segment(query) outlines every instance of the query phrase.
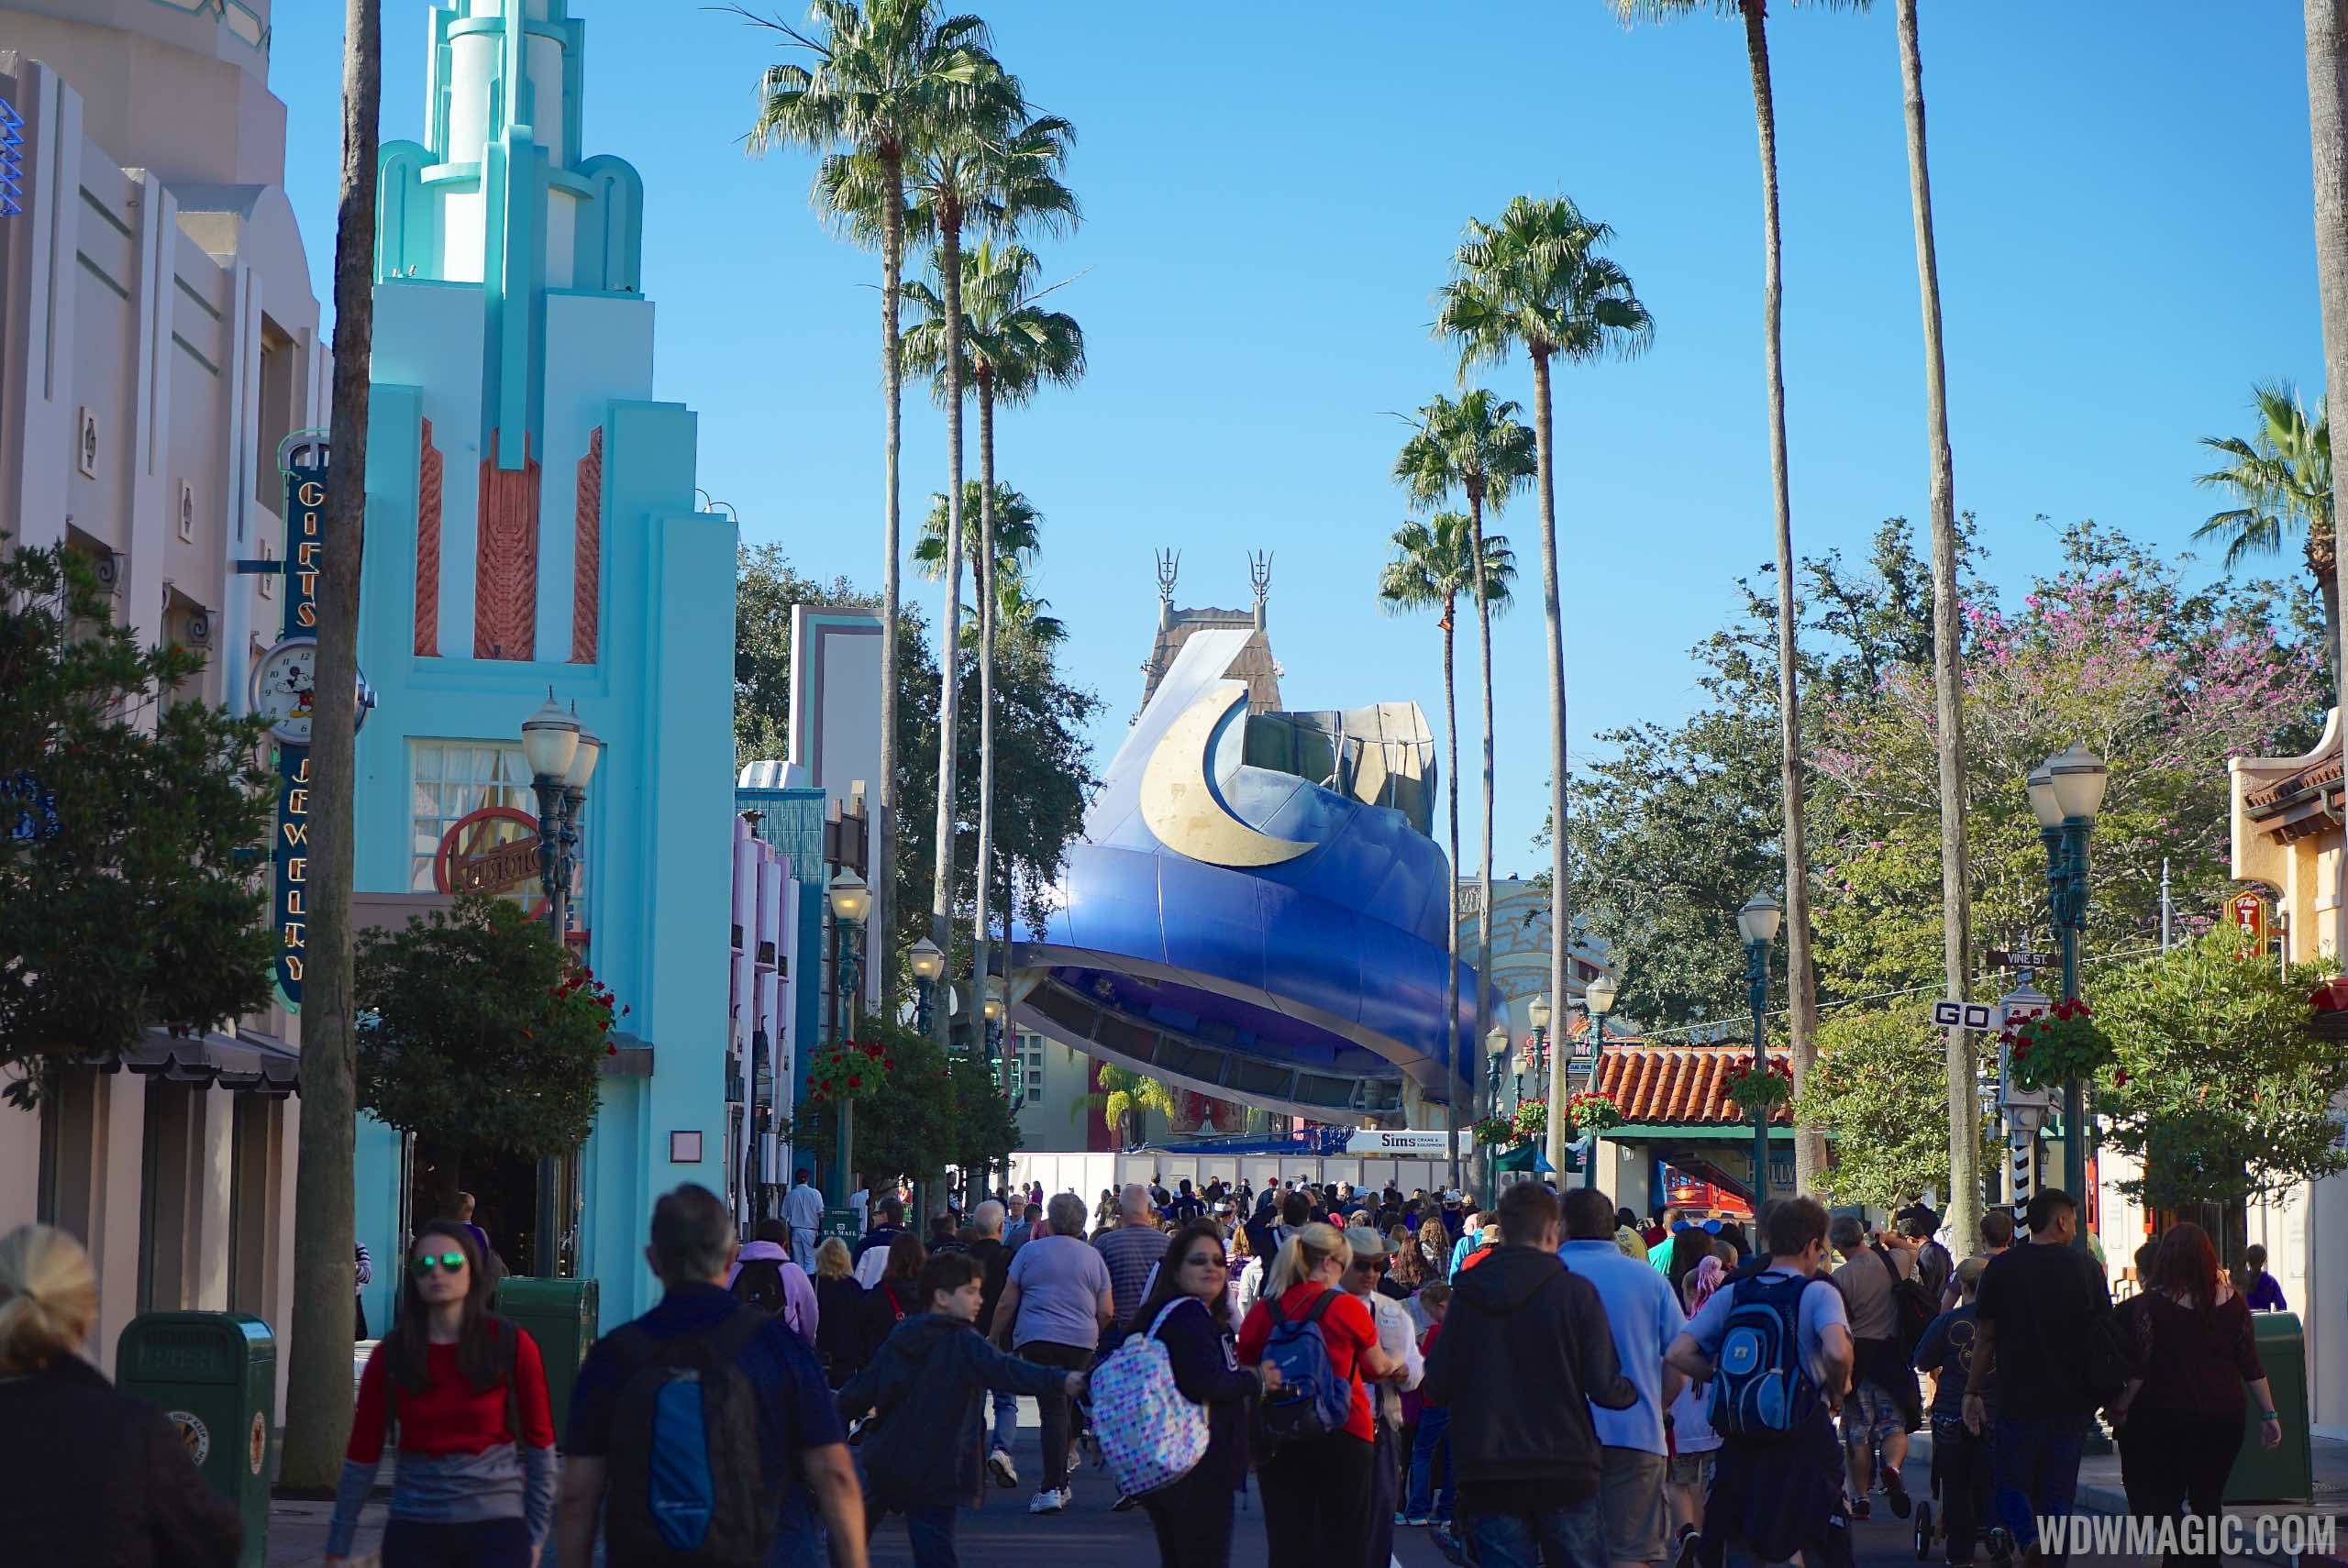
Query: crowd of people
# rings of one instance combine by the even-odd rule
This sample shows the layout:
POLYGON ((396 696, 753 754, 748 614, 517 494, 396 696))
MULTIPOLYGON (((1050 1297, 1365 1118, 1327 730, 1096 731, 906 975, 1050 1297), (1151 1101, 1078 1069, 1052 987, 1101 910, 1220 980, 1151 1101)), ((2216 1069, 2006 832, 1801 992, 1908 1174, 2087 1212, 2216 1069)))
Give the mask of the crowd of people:
MULTIPOLYGON (((1085 1198, 1028 1187, 908 1228, 902 1195, 879 1195, 857 1242, 807 1235, 803 1202, 741 1243, 723 1200, 691 1184, 659 1199, 645 1254, 666 1287, 655 1308, 595 1342, 558 1435, 537 1345, 493 1310, 492 1265, 474 1228, 456 1219, 424 1223, 405 1252, 393 1321, 366 1361, 326 1561, 341 1568, 384 1458, 395 1452, 382 1568, 515 1568, 601 1562, 858 1566, 882 1519, 902 1515, 920 1568, 951 1568, 958 1512, 1022 1482, 1011 1451, 1020 1397, 1038 1401, 1043 1455, 1029 1513, 1064 1513, 1080 1463, 1151 1477, 1113 1507, 1144 1508, 1168 1568, 1223 1568, 1231 1559, 1238 1496, 1255 1487, 1271 1563, 1386 1568, 1399 1530, 1426 1529, 1446 1557, 1489 1568, 1721 1568, 1730 1551, 1824 1568, 1851 1560, 1850 1527, 1877 1503, 1910 1518, 1909 1437, 1930 1429, 1940 1527, 1921 1539, 1952 1564, 2040 1554, 2036 1520, 2071 1509, 2084 1441, 2099 1410, 2117 1432, 2131 1508, 2154 1518, 2214 1513, 2252 1409, 2270 1447, 2281 1437, 2248 1314, 2280 1298, 2255 1255, 2237 1288, 2199 1226, 2177 1223, 2135 1259, 2143 1291, 2114 1307, 2066 1193, 2040 1191, 2021 1218, 1992 1211, 1959 1261, 1922 1204, 1878 1226, 1799 1196, 1765 1204, 1753 1228, 1662 1211, 1645 1222, 1599 1191, 1518 1181, 1481 1213, 1458 1195, 1290 1183, 1264 1189, 1179 1181, 1085 1198), (1092 1378, 1157 1367, 1171 1427, 1085 1410, 1092 1378)), ((0 1526, 33 1560, 227 1564, 241 1530, 156 1409, 116 1392, 77 1354, 97 1313, 90 1260, 64 1232, 31 1225, 0 1240, 0 1461, 19 1482, 0 1526), (75 1468, 115 1478, 94 1512, 75 1468)))

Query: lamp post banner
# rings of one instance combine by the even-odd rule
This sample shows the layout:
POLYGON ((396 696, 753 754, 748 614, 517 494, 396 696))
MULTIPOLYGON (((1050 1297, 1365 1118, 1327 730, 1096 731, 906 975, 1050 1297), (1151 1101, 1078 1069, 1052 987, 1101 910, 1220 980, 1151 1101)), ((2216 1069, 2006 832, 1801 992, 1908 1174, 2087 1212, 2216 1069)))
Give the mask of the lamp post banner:
MULTIPOLYGON (((279 792, 272 847, 272 922, 277 934, 275 981, 287 1011, 299 1013, 302 996, 306 939, 307 824, 310 786, 309 747, 281 743, 277 745, 279 792)), ((324 440, 294 443, 285 472, 289 547, 285 566, 282 636, 314 634, 316 624, 316 593, 323 534, 323 510, 327 501, 327 447, 324 440)))

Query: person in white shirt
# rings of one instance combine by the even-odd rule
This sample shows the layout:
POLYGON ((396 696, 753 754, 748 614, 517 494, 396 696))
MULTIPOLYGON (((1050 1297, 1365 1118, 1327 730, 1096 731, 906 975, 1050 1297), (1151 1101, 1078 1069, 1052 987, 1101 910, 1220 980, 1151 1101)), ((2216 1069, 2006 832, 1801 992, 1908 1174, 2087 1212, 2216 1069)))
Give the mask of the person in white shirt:
POLYGON ((1372 1388, 1376 1415, 1376 1453, 1373 1463, 1370 1563, 1391 1562, 1394 1528, 1400 1501, 1401 1462, 1398 1453, 1398 1436, 1402 1425, 1401 1392, 1418 1387, 1423 1375, 1423 1362, 1409 1313, 1401 1303, 1376 1288, 1390 1263, 1389 1240, 1370 1226, 1352 1226, 1343 1231, 1353 1258, 1340 1283, 1346 1292, 1364 1301, 1377 1331, 1379 1349, 1399 1364, 1396 1373, 1372 1388))
POLYGON ((871 1196, 868 1184, 860 1183, 847 1198, 848 1206, 854 1213, 858 1237, 861 1237, 869 1228, 871 1196))
POLYGON ((814 1250, 825 1205, 822 1193, 812 1186, 810 1169, 801 1166, 794 1171, 794 1184, 786 1196, 783 1206, 783 1219, 790 1229, 792 1261, 812 1275, 814 1250))

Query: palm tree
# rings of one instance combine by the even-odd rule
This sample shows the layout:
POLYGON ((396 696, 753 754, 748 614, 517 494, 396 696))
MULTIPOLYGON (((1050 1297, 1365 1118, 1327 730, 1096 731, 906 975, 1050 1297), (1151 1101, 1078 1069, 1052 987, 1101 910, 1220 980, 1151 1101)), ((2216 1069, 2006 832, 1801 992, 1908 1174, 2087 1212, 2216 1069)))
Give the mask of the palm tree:
MULTIPOLYGON (((1970 998, 1968 852, 1966 816, 1961 620, 1956 580, 1957 541, 1952 452, 1948 436, 1942 314, 1933 217, 1916 0, 1896 0, 1927 381, 1935 695, 1935 739, 1939 777, 1944 973, 1950 997, 1970 998)), ((1974 1049, 1966 1031, 1952 1028, 1945 1036, 1944 1068, 1949 1099, 1950 1221, 1960 1239, 1977 1235, 1980 1210, 1979 1116, 1974 1049)))
MULTIPOLYGON (((1462 374, 1478 364, 1501 361, 1520 346, 1532 361, 1551 728, 1552 932, 1550 993, 1556 1007, 1566 1005, 1572 925, 1567 834, 1568 764, 1563 644, 1556 536, 1555 448, 1551 383, 1552 361, 1586 362, 1611 353, 1626 357, 1642 351, 1653 341, 1653 321, 1624 271, 1601 251, 1613 236, 1610 226, 1586 218, 1568 198, 1513 198, 1494 225, 1471 220, 1453 259, 1454 280, 1442 291, 1435 331, 1459 344, 1462 374)), ((1567 1052, 1553 1052, 1550 1103, 1562 1107, 1567 1097, 1567 1052)), ((1549 1159, 1563 1170, 1566 1118, 1549 1120, 1549 1159)))
POLYGON ((881 254, 885 436, 880 780, 883 811, 893 814, 898 801, 898 629, 900 612, 900 469, 902 407, 901 290, 904 250, 904 177, 909 148, 964 111, 975 92, 995 73, 983 22, 972 15, 938 18, 929 0, 814 0, 808 29, 735 7, 738 15, 781 36, 786 48, 806 52, 813 64, 772 64, 761 74, 758 116, 747 142, 754 155, 782 145, 830 152, 843 148, 868 160, 883 199, 844 208, 820 174, 814 191, 818 206, 861 240, 878 240, 881 254))
POLYGON ((2231 459, 2222 468, 2196 477, 2197 484, 2230 492, 2241 504, 2213 515, 2196 530, 2194 537, 2226 539, 2225 565, 2231 570, 2252 554, 2278 554, 2287 536, 2302 533, 2304 559, 2322 599, 2327 635, 2327 660, 2338 683, 2341 627, 2337 554, 2332 517, 2332 473, 2326 408, 2319 400, 2312 420, 2289 382, 2261 383, 2253 390, 2259 426, 2250 437, 2204 436, 2201 443, 2231 459))
MULTIPOLYGON (((1483 528, 1487 508, 1497 517, 1508 496, 1531 481, 1539 461, 1534 434, 1517 419, 1519 404, 1494 401, 1487 390, 1465 392, 1456 402, 1439 396, 1418 411, 1415 434, 1396 458, 1395 477, 1416 503, 1432 506, 1458 494, 1467 500, 1474 541, 1470 561, 1483 558, 1483 528)), ((1479 978, 1477 1039, 1484 1037, 1488 995, 1480 981, 1490 970, 1490 891, 1493 856, 1494 726, 1490 598, 1479 582, 1476 587, 1483 680, 1482 826, 1477 972, 1479 978)), ((1452 857, 1456 867, 1456 775, 1455 756, 1452 857)), ((1454 1164, 1456 1160, 1456 1125, 1451 1127, 1454 1164)), ((1456 1018, 1456 1003, 1444 1016, 1456 1018)))
POLYGON ((1113 1136, 1123 1148, 1137 1141, 1128 1122, 1153 1109, 1170 1120, 1177 1112, 1176 1092, 1165 1083, 1114 1064, 1102 1062, 1097 1070, 1098 1090, 1080 1097, 1071 1107, 1071 1121, 1080 1121, 1091 1110, 1100 1110, 1113 1136))
MULTIPOLYGON (((1029 591, 1028 575, 1039 547, 1041 514, 1024 493, 996 482, 991 501, 982 501, 976 480, 965 482, 964 513, 992 506, 994 554, 993 563, 981 573, 977 535, 965 536, 965 559, 976 577, 991 580, 994 588, 992 611, 1002 636, 1037 646, 1055 646, 1066 639, 1066 626, 1047 613, 1050 602, 1029 591)), ((949 519, 945 495, 935 492, 912 557, 922 577, 933 581, 943 580, 946 536, 949 519)), ((971 609, 973 624, 963 632, 965 644, 975 644, 979 628, 978 613, 971 609)))
MULTIPOLYGON (((2304 0, 2318 276, 2327 387, 2348 385, 2348 0, 2304 0)), ((2333 549, 2333 603, 2348 602, 2348 553, 2333 549)), ((2348 912, 2348 854, 2340 856, 2335 907, 2348 912)), ((2347 633, 2334 626, 2333 668, 2348 678, 2348 647, 2336 641, 2347 633)), ((2328 510, 2335 541, 2341 536, 2336 492, 2328 510)), ((2348 955, 2348 928, 2335 933, 2334 955, 2348 955)), ((2348 767, 2348 724, 2341 725, 2343 767, 2348 767)))
MULTIPOLYGON (((995 646, 998 614, 994 414, 997 403, 1024 404, 1044 383, 1073 384, 1084 371, 1083 331, 1072 316, 1040 307, 1040 259, 1023 245, 988 241, 962 257, 961 317, 952 323, 945 301, 925 286, 915 285, 914 299, 926 316, 910 344, 916 367, 941 372, 948 352, 946 328, 957 326, 969 380, 975 390, 980 436, 980 542, 971 558, 978 580, 980 632, 980 815, 976 850, 973 968, 982 988, 990 967, 989 883, 993 854, 994 718, 995 646)), ((1034 512, 1029 508, 1026 558, 1032 558, 1034 512)), ((942 251, 934 260, 941 277, 945 261, 942 251)), ((948 507, 947 525, 951 533, 956 508, 948 507)))
MULTIPOLYGON (((1764 341, 1771 468, 1777 537, 1776 572, 1786 929, 1792 1067, 1799 1094, 1815 1056, 1816 1009, 1804 805, 1805 767, 1801 754, 1787 432, 1781 353, 1781 247, 1774 103, 1767 32, 1767 0, 1611 0, 1623 18, 1668 19, 1701 8, 1739 18, 1744 33, 1758 138, 1764 225, 1764 341)), ((1824 1137, 1813 1128, 1801 1128, 1797 1136, 1797 1181, 1801 1190, 1811 1190, 1824 1170, 1824 1137)), ((1811 0, 1814 5, 1862 6, 1866 0, 1811 0)))
POLYGON ((303 1073, 295 1199, 294 1266, 282 1484, 321 1490, 334 1485, 351 1421, 352 1386, 343 1347, 349 1337, 354 1286, 355 1176, 354 985, 350 908, 354 881, 354 803, 359 627, 371 364, 381 67, 380 0, 346 0, 343 69, 343 141, 336 243, 328 491, 323 523, 327 544, 318 585, 316 712, 312 749, 310 907, 303 1030, 303 1073))
MULTIPOLYGON (((1460 593, 1475 595, 1480 612, 1487 614, 1496 602, 1505 605, 1515 571, 1512 554, 1502 536, 1484 536, 1473 518, 1446 511, 1423 521, 1409 520, 1391 536, 1396 556, 1381 571, 1378 591, 1382 606, 1390 613, 1438 608, 1442 633, 1450 867, 1459 864, 1459 825, 1455 668, 1456 607, 1460 593)), ((1456 1073, 1460 1052, 1456 1035, 1457 922, 1447 908, 1446 932, 1450 961, 1446 966, 1444 1018, 1452 1035, 1448 1055, 1456 1073)), ((1445 1097, 1453 1185, 1458 1184, 1458 1096, 1445 1097)), ((1484 886, 1489 901, 1489 867, 1484 886)))
MULTIPOLYGON (((1030 225, 1049 231, 1063 230, 1077 219, 1078 200, 1059 178, 1075 131, 1067 121, 1052 116, 1029 117, 1017 79, 997 72, 982 77, 954 123, 936 127, 909 149, 904 175, 912 201, 903 216, 917 233, 937 243, 943 324, 940 360, 948 447, 947 591, 941 624, 941 668, 951 668, 959 639, 959 576, 962 559, 964 323, 962 238, 969 230, 1004 235, 1030 225)), ((941 692, 938 793, 932 939, 950 956, 954 845, 952 818, 959 702, 956 681, 947 680, 941 692)), ((887 211, 894 198, 874 160, 859 152, 828 158, 818 177, 835 206, 845 212, 887 211)), ((941 1010, 935 1023, 943 1043, 949 1022, 941 1010)))

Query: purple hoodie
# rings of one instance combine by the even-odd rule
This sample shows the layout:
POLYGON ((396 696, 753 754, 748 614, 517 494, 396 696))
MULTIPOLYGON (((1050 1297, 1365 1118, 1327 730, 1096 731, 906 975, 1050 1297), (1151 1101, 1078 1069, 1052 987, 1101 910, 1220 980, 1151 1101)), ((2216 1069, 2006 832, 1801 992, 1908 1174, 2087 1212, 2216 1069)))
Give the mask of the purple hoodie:
POLYGON ((788 1252, 780 1244, 764 1241, 753 1241, 742 1246, 737 1262, 728 1271, 725 1283, 730 1290, 742 1264, 756 1261, 777 1261, 784 1294, 783 1322, 812 1347, 814 1342, 818 1320, 818 1305, 813 1285, 804 1270, 791 1260, 788 1252))

